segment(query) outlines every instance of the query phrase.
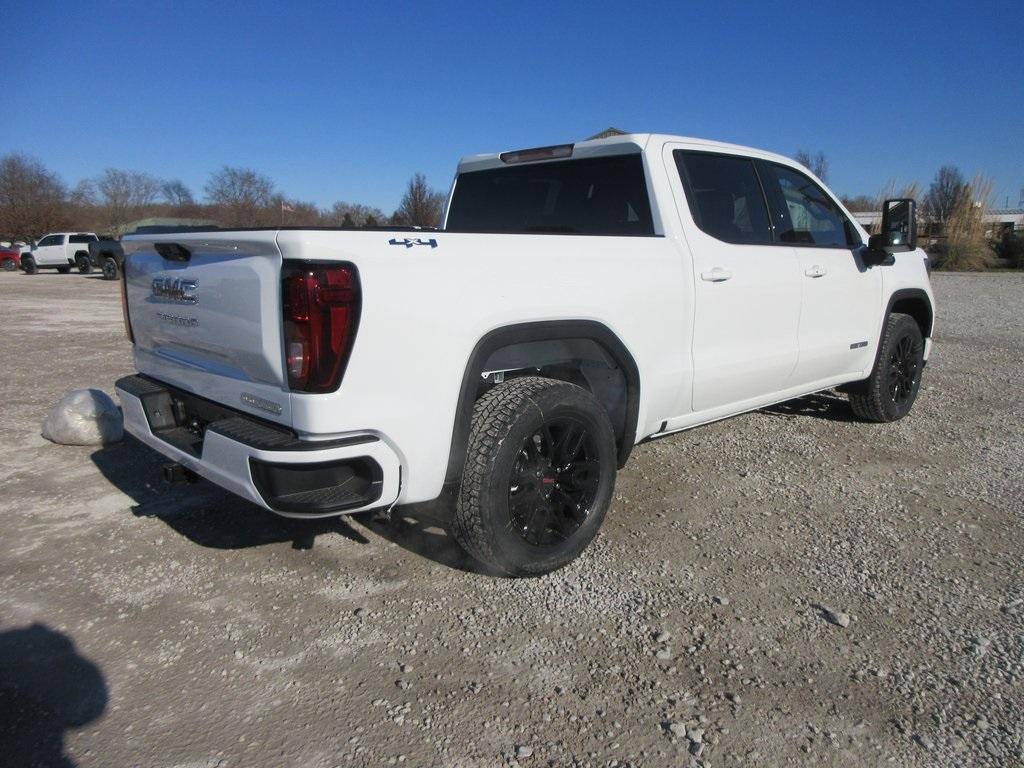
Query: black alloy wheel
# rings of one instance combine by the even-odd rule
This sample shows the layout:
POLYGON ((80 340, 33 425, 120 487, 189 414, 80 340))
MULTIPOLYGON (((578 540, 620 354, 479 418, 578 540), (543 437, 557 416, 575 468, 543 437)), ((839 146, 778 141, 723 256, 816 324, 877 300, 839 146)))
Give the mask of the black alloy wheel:
POLYGON ((920 368, 920 350, 915 348, 914 339, 909 335, 905 335, 898 340, 891 352, 888 367, 888 380, 889 394, 892 400, 898 407, 903 408, 907 402, 916 392, 920 368))
POLYGON ((566 541, 584 524, 596 499, 600 478, 600 466, 595 438, 584 423, 570 416, 545 421, 542 427, 524 440, 512 470, 509 485, 509 512, 513 529, 528 543, 535 546, 549 546, 566 541))

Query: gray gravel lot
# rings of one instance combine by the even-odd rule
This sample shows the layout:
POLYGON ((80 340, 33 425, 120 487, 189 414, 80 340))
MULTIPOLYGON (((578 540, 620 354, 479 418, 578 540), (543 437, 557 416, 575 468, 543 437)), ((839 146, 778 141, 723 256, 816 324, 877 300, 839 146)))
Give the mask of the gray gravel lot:
POLYGON ((0 273, 4 462, 0 477, 0 765, 159 766, 430 766, 1011 765, 1024 763, 1024 492, 1024 275, 935 276, 940 307, 936 345, 911 417, 894 425, 857 424, 844 400, 827 393, 639 446, 619 478, 614 506, 595 545, 570 568, 538 580, 505 580, 477 573, 437 522, 447 503, 401 510, 390 525, 364 517, 306 523, 281 520, 211 486, 165 487, 158 480, 159 457, 133 440, 103 450, 49 445, 38 434, 43 413, 69 388, 95 386, 112 393, 114 380, 132 369, 115 284, 77 275, 0 273))

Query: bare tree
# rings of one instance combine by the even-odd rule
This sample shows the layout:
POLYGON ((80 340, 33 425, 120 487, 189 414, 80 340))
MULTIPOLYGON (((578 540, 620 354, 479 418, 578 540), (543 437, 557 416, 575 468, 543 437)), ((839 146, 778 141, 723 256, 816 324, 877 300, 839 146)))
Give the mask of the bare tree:
POLYGON ((392 219, 396 223, 415 226, 430 227, 439 226, 444 199, 443 194, 436 191, 428 185, 425 176, 421 173, 416 173, 410 180, 405 194, 392 219))
POLYGON ((189 207, 195 205, 195 199, 190 189, 180 180, 176 179, 162 182, 160 192, 163 199, 167 204, 178 208, 189 207))
POLYGON ((923 199, 922 204, 923 212, 934 221, 944 226, 965 195, 969 193, 969 186, 958 169, 952 166, 943 166, 939 170, 923 199))
POLYGON ((218 208, 222 223, 228 226, 244 227, 276 223, 275 216, 279 219, 281 211, 272 209, 275 197, 274 184, 269 178, 251 169, 224 166, 221 170, 211 175, 209 182, 205 186, 204 191, 209 201, 218 208))
POLYGON ((67 192, 64 185, 57 176, 37 160, 20 154, 9 154, 0 158, 0 235, 12 239, 34 240, 49 231, 66 226, 67 218, 65 203, 67 192))
POLYGON ((824 153, 820 151, 813 155, 805 150, 799 150, 794 156, 795 160, 807 168, 822 181, 827 183, 828 169, 828 161, 824 153))
POLYGON ((141 172, 109 168, 95 181, 95 187, 99 197, 102 219, 107 229, 115 235, 121 235, 126 231, 130 222, 145 215, 148 208, 155 203, 161 188, 160 180, 141 172))

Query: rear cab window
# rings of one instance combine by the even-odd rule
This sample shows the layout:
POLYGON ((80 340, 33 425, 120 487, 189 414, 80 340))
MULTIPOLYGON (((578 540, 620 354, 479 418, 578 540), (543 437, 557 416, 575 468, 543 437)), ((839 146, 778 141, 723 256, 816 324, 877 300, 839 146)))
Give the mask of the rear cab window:
POLYGON ((515 164, 458 174, 445 227, 446 231, 514 234, 527 233, 626 236, 654 236, 654 228, 642 157, 639 153, 524 164, 515 164))
POLYGON ((95 236, 83 234, 69 236, 69 242, 73 244, 83 244, 95 241, 97 239, 95 236))

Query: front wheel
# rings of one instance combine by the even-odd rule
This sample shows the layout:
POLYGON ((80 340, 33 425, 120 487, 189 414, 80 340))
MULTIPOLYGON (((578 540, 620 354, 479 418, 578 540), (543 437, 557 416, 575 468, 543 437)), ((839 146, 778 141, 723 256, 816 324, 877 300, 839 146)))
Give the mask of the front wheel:
POLYGON ((79 274, 89 274, 92 270, 88 255, 81 253, 76 256, 76 264, 79 274))
POLYGON ((102 270, 103 278, 107 280, 116 280, 119 276, 119 269, 116 260, 112 257, 104 257, 102 264, 102 270))
POLYGON ((576 558, 596 535, 610 505, 617 468, 615 438, 605 408, 585 389, 565 382, 537 377, 521 377, 493 387, 476 402, 454 522, 454 535, 465 550, 481 563, 512 576, 539 575, 558 569, 576 558))
POLYGON ((899 420, 908 414, 918 394, 924 363, 924 343, 921 331, 917 323, 911 316, 901 313, 892 313, 888 317, 884 328, 876 361, 870 377, 850 391, 850 403, 855 415, 864 420, 876 422, 890 422, 899 420))
POLYGON ((21 260, 23 270, 28 274, 33 275, 38 273, 38 266, 33 257, 29 256, 23 256, 21 260))

